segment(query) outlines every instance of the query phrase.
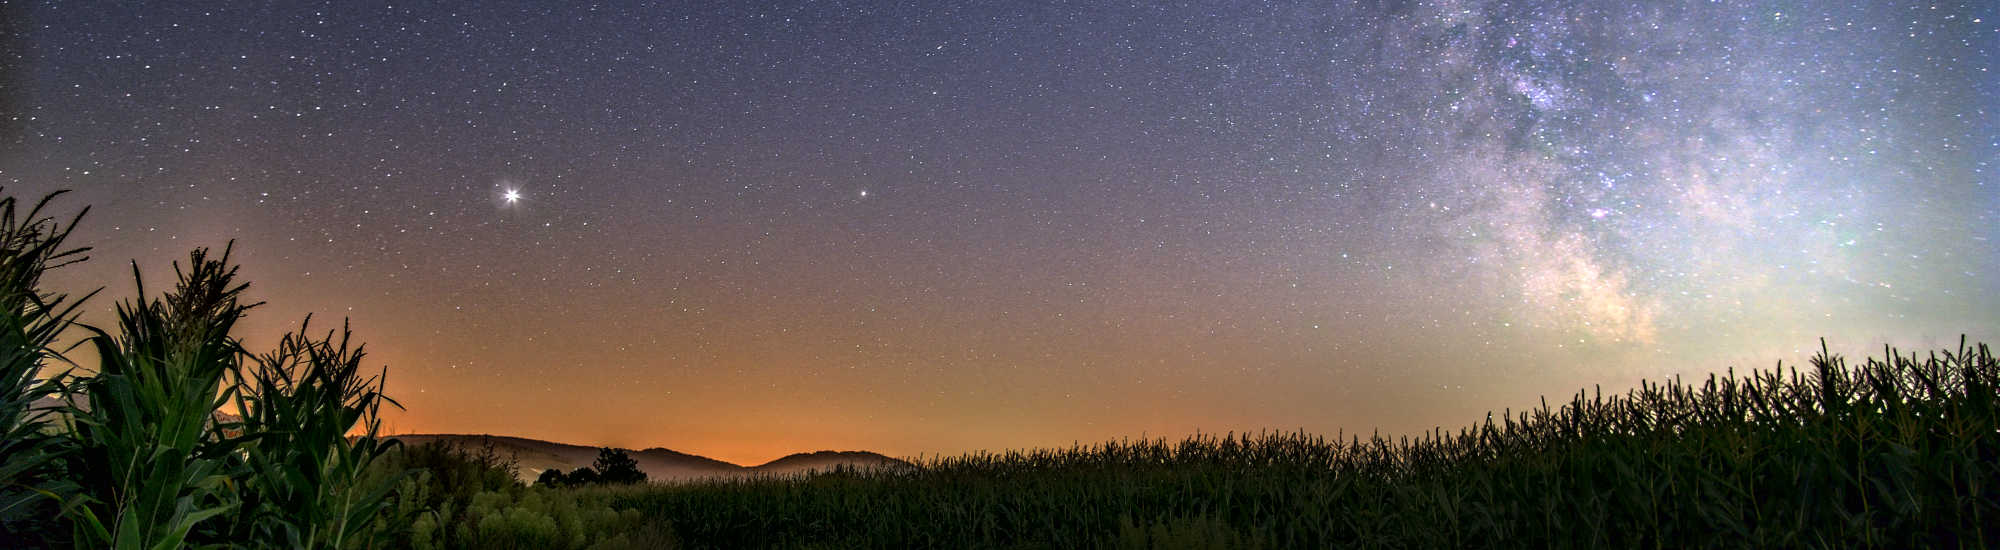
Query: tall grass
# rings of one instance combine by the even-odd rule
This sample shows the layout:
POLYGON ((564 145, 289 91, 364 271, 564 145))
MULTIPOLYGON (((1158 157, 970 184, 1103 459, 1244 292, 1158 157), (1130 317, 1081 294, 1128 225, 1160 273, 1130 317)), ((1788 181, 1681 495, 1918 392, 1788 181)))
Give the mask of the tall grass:
POLYGON ((1565 404, 1494 416, 1473 427, 1412 438, 1323 437, 1302 433, 1200 435, 1177 442, 1149 440, 934 459, 907 473, 850 472, 801 480, 723 481, 620 492, 613 505, 669 520, 688 548, 939 548, 1714 547, 1990 547, 2000 543, 2000 437, 1994 392, 2000 369, 1986 345, 1958 348, 1924 356, 1888 353, 1855 366, 1823 350, 1805 371, 1784 369, 1644 385, 1623 395, 1577 394, 1565 404))

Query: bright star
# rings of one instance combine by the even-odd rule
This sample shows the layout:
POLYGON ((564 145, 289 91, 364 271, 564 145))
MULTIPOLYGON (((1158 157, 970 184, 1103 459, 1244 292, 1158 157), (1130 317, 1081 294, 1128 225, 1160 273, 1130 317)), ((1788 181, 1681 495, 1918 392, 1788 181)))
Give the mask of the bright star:
POLYGON ((504 192, 503 197, 506 202, 510 204, 517 203, 521 198, 521 193, 517 190, 509 189, 504 192))

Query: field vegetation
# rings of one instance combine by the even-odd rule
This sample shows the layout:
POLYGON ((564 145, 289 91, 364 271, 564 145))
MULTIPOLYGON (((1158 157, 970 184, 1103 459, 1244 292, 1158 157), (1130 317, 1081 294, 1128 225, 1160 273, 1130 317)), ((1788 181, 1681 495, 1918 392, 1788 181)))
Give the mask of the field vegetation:
POLYGON ((54 194, 24 209, 12 197, 0 198, 0 393, 0 420, 7 435, 0 453, 0 545, 8 548, 73 547, 161 550, 186 547, 321 548, 367 547, 388 539, 396 529, 379 519, 404 475, 371 476, 369 465, 392 447, 375 437, 377 412, 389 402, 382 394, 382 373, 363 370, 363 351, 346 330, 316 334, 307 323, 281 339, 273 352, 253 355, 231 334, 237 320, 258 304, 246 303, 228 248, 216 255, 199 248, 175 268, 175 287, 153 296, 141 285, 135 298, 116 305, 115 324, 109 330, 75 322, 83 300, 44 291, 40 284, 46 272, 84 259, 85 249, 65 245, 82 213, 65 222, 46 214, 54 194), (68 329, 80 329, 87 353, 64 356, 54 346, 68 329))
POLYGON ((1856 365, 1823 350, 1806 369, 1782 369, 1646 385, 1622 395, 1578 394, 1565 403, 1491 418, 1472 427, 1413 439, 1327 438, 1298 432, 1203 436, 944 458, 904 473, 838 473, 797 480, 730 481, 610 492, 610 506, 670 520, 673 530, 692 548, 810 547, 1061 548, 1381 548, 1990 547, 2000 540, 2000 437, 1995 396, 2000 367, 1986 345, 1923 355, 1886 354, 1856 365))
POLYGON ((1787 368, 1644 385, 1625 394, 1578 393, 1566 402, 1491 417, 1469 428, 1412 438, 1330 438, 1304 433, 1223 434, 940 458, 903 470, 827 472, 808 477, 731 479, 689 484, 582 488, 508 486, 477 494, 457 530, 462 548, 592 547, 618 533, 660 548, 669 541, 687 548, 1497 548, 1530 547, 1985 548, 2000 540, 2000 430, 1995 416, 2000 367, 1986 345, 1919 355, 1891 351, 1855 364, 1824 350, 1804 369, 1787 368))

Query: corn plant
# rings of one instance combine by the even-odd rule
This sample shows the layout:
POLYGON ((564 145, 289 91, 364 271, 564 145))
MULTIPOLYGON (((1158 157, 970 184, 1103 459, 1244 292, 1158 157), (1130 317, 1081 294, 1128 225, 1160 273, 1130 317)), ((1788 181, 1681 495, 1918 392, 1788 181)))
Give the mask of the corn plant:
POLYGON ((40 279, 47 270, 83 260, 86 248, 66 248, 64 243, 83 214, 79 213, 66 224, 43 214, 45 207, 60 193, 47 196, 23 212, 18 211, 15 198, 0 196, 0 546, 26 545, 30 529, 41 520, 36 505, 60 489, 61 481, 48 474, 60 450, 59 443, 49 432, 48 411, 40 402, 58 392, 60 386, 41 376, 45 364, 57 355, 51 347, 59 335, 74 321, 76 309, 88 296, 71 301, 66 295, 42 292, 40 279))
POLYGON ((257 357, 238 383, 237 406, 243 414, 242 430, 259 436, 244 443, 243 456, 250 473, 240 487, 242 506, 234 523, 235 539, 256 546, 306 549, 362 547, 379 544, 387 534, 377 531, 375 521, 389 503, 389 493, 401 480, 401 474, 369 477, 368 466, 398 443, 378 438, 380 406, 393 403, 381 393, 385 371, 371 376, 363 370, 364 349, 352 343, 351 330, 343 325, 337 338, 330 330, 324 337, 310 337, 310 317, 298 331, 283 336, 274 351, 257 357))
POLYGON ((205 249, 194 249, 185 270, 176 262, 177 286, 160 298, 148 300, 141 281, 138 297, 117 306, 118 336, 91 326, 89 341, 98 356, 97 369, 76 381, 78 391, 69 395, 72 426, 68 434, 75 447, 68 473, 82 485, 77 504, 66 509, 79 547, 130 549, 168 549, 182 547, 205 521, 231 512, 237 505, 228 488, 246 475, 235 453, 249 436, 228 433, 230 426, 216 415, 238 390, 225 382, 239 370, 243 351, 230 332, 243 313, 255 305, 240 301, 245 285, 236 281, 237 269, 229 264, 229 247, 216 259, 205 249))
POLYGON ((373 374, 362 371, 363 351, 347 328, 312 338, 309 324, 282 338, 275 351, 259 357, 248 354, 231 334, 238 320, 257 304, 246 304, 228 246, 217 256, 195 249, 185 266, 175 263, 176 286, 157 298, 148 295, 135 263, 138 297, 118 305, 113 332, 75 323, 80 300, 39 290, 45 271, 84 259, 84 249, 63 246, 82 213, 66 224, 43 214, 52 194, 21 213, 13 197, 0 197, 0 436, 0 547, 48 547, 65 539, 48 531, 67 525, 68 539, 80 548, 167 550, 186 547, 362 548, 383 546, 399 523, 383 521, 391 493, 407 471, 373 464, 396 444, 378 438, 380 406, 396 404, 381 393, 386 370, 373 374), (72 325, 83 326, 94 362, 45 379, 43 370, 50 361, 69 361, 50 346, 72 325))

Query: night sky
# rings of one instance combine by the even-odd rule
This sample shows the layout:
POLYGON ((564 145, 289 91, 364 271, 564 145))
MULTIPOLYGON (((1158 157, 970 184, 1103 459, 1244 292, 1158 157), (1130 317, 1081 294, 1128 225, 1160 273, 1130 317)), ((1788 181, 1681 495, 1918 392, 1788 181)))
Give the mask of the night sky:
POLYGON ((1249 429, 1406 433, 1456 427, 1596 384, 1618 391, 1642 379, 1802 361, 1824 336, 1838 352, 1955 345, 1960 335, 2000 342, 2000 138, 2000 4, 1973 2, 1487 2, 1465 0, 1112 6, 840 2, 561 6, 551 2, 246 7, 234 2, 0 3, 0 183, 15 197, 71 189, 60 210, 93 207, 78 238, 95 258, 53 276, 64 290, 108 289, 89 308, 96 323, 131 292, 128 259, 161 281, 190 248, 231 241, 259 300, 242 334, 257 349, 313 311, 320 325, 350 317, 407 410, 388 417, 395 432, 502 433, 575 443, 670 448, 744 463, 827 447, 917 455, 1249 429))

